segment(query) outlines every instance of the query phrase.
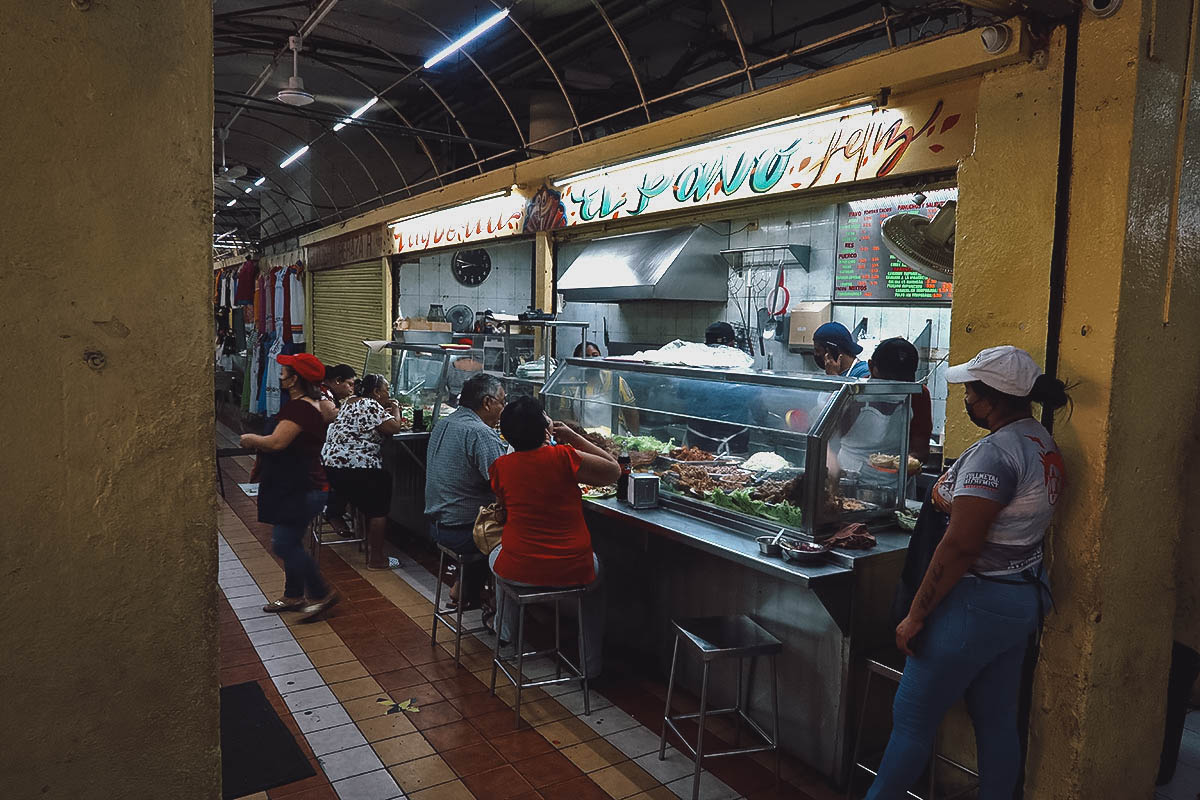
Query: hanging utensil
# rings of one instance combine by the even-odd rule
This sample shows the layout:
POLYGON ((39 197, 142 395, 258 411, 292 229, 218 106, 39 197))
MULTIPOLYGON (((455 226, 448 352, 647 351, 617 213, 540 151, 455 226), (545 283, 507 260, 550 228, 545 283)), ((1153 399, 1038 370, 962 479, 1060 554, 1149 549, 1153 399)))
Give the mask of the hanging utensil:
MULTIPOLYGON (((767 335, 767 328, 770 324, 770 317, 768 309, 764 307, 757 310, 757 324, 760 355, 765 355, 765 350, 764 339, 768 339, 772 337, 767 335)), ((773 337, 773 329, 771 334, 773 337)))
POLYGON ((769 318, 762 332, 762 338, 769 340, 775 339, 779 317, 786 312, 790 303, 790 293, 786 287, 783 260, 781 259, 778 267, 775 287, 767 297, 767 307, 769 318))

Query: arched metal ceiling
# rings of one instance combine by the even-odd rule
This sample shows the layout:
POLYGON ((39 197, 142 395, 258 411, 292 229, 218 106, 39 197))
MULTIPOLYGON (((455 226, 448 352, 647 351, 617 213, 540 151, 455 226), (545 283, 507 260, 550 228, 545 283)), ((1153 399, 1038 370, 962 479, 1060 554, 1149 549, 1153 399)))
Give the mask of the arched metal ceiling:
POLYGON ((227 164, 246 168, 245 178, 232 183, 217 176, 215 229, 224 241, 278 242, 394 201, 522 159, 675 114, 892 46, 990 21, 988 14, 948 0, 894 2, 817 0, 339 0, 288 2, 266 0, 216 0, 214 4, 215 136, 225 135, 227 164), (287 37, 306 32, 298 71, 316 102, 301 109, 274 99, 292 71, 287 37), (506 7, 511 15, 471 44, 428 70, 421 63, 480 21, 506 7), (331 127, 374 95, 381 100, 357 122, 336 133, 331 127), (306 143, 310 151, 284 169, 279 162, 306 143))

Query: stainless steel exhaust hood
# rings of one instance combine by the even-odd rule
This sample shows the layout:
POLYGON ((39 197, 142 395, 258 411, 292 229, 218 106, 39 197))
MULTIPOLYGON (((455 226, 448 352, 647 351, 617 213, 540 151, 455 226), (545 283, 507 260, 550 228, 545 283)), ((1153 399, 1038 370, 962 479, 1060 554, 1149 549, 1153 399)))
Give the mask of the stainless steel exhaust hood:
POLYGON ((665 300, 726 302, 728 295, 728 267, 719 252, 727 240, 700 225, 607 237, 589 243, 558 281, 558 290, 567 302, 616 302, 638 300, 665 300))

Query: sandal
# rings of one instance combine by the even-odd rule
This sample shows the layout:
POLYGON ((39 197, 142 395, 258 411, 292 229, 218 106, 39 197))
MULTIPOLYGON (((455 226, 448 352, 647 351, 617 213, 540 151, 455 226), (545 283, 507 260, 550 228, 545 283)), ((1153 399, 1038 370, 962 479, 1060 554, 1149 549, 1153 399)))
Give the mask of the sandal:
POLYGON ((285 599, 278 599, 270 602, 261 609, 265 612, 277 613, 300 610, 305 604, 304 598, 301 598, 293 602, 289 602, 285 599))
POLYGON ((341 597, 335 590, 331 590, 329 594, 322 600, 309 604, 300 609, 303 615, 300 619, 301 622, 310 622, 340 601, 341 597))

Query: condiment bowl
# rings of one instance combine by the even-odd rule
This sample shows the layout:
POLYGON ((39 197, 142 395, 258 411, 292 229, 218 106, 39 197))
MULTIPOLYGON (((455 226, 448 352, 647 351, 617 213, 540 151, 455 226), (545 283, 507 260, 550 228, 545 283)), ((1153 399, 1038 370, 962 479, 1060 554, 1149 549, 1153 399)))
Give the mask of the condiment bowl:
POLYGON ((775 541, 775 535, 768 535, 766 536, 761 536, 756 539, 761 553, 766 556, 773 557, 780 557, 782 552, 780 544, 775 541))

